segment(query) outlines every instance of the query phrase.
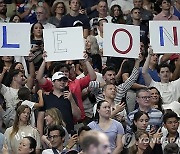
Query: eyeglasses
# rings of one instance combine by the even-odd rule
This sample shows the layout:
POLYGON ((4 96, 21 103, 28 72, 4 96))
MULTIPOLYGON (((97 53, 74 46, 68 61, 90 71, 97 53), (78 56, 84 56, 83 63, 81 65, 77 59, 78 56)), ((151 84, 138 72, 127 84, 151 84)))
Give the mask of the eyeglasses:
POLYGON ((53 137, 53 139, 56 139, 61 136, 59 135, 52 135, 54 136, 49 135, 48 138, 50 141, 53 137))
POLYGON ((140 97, 137 97, 143 99, 144 100, 148 100, 152 97, 150 96, 144 96, 140 97))

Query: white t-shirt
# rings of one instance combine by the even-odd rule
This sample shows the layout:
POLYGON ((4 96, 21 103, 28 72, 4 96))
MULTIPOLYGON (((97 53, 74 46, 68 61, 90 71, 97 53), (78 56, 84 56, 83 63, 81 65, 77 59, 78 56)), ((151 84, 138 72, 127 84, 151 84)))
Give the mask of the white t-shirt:
POLYGON ((178 99, 180 96, 180 77, 178 80, 172 81, 168 83, 154 82, 156 81, 152 80, 150 85, 148 86, 151 87, 156 87, 160 92, 164 104, 168 104, 174 101, 178 101, 178 99))

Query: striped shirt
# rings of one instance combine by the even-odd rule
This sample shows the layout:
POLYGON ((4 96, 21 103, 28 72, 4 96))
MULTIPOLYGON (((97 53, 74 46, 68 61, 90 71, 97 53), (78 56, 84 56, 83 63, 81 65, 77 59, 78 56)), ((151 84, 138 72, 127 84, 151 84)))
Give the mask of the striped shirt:
MULTIPOLYGON (((138 68, 134 67, 134 68, 129 78, 123 83, 115 87, 117 88, 117 93, 114 101, 117 103, 120 103, 123 97, 125 96, 126 92, 130 89, 134 82, 136 82, 136 81, 138 77, 138 72, 139 74, 138 68)), ((89 84, 89 88, 91 91, 95 96, 97 102, 104 100, 103 91, 103 89, 98 87, 100 87, 100 82, 96 81, 91 81, 89 84)))
MULTIPOLYGON (((151 126, 156 126, 157 128, 161 127, 162 123, 162 119, 163 115, 162 112, 156 109, 152 108, 150 108, 148 112, 147 112, 149 116, 150 120, 149 118, 149 123, 147 129, 147 131, 149 131, 151 126)), ((139 111, 141 110, 139 108, 129 113, 127 120, 127 125, 128 123, 127 130, 128 131, 132 130, 130 128, 131 124, 132 125, 134 117, 134 114, 139 111)))

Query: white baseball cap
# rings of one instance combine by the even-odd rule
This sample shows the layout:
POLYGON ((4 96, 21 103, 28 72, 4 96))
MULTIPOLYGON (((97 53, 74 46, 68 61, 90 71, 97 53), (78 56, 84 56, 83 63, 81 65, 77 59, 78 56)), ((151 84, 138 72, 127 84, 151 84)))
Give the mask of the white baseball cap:
POLYGON ((68 81, 68 79, 63 72, 58 72, 54 73, 54 75, 52 77, 52 81, 57 80, 62 78, 66 78, 68 81))

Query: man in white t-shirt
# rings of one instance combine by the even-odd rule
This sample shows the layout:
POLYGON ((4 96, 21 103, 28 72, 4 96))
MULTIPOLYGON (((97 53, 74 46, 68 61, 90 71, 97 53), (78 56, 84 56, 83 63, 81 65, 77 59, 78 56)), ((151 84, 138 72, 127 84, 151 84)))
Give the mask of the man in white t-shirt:
POLYGON ((155 82, 151 77, 148 72, 148 70, 150 59, 153 54, 153 52, 152 48, 149 48, 149 52, 143 67, 142 72, 145 82, 146 86, 152 87, 156 87, 160 92, 164 104, 168 104, 174 101, 178 101, 178 99, 180 96, 180 78, 174 81, 170 81, 170 76, 171 74, 170 69, 168 64, 160 64, 157 70, 161 81, 159 82, 155 82))

